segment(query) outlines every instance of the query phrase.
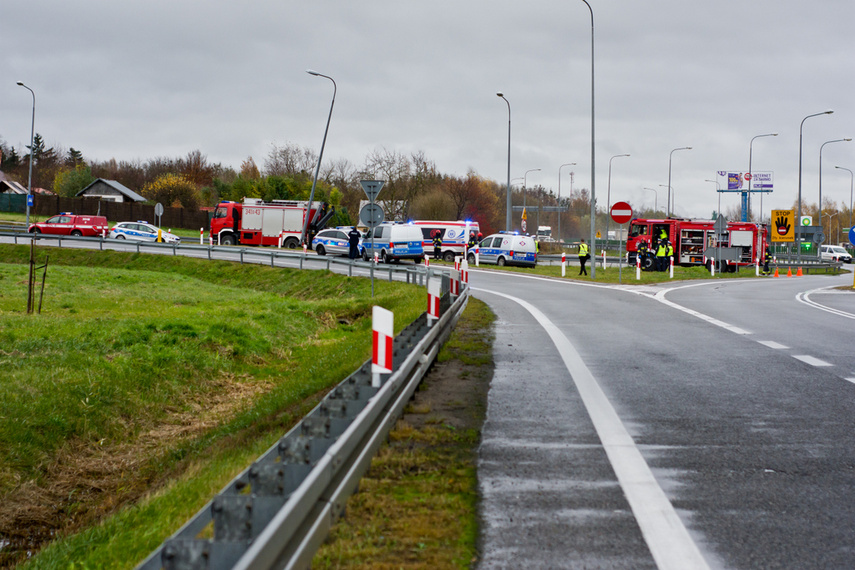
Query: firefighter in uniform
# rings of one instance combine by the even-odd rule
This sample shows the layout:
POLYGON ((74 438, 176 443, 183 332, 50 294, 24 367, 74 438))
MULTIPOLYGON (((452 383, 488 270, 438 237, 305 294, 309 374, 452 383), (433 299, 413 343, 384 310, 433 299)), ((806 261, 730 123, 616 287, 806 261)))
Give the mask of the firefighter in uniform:
POLYGON ((441 249, 442 245, 442 239, 440 230, 435 230, 433 236, 434 257, 435 261, 441 259, 442 255, 441 249))
POLYGON ((773 257, 771 253, 770 248, 767 246, 764 253, 764 262, 763 269, 761 273, 764 275, 771 275, 770 267, 770 263, 773 257))
POLYGON ((660 240, 657 245, 656 254, 656 270, 662 272, 660 271, 665 271, 665 267, 667 256, 667 242, 664 240, 660 240))
POLYGON ((476 245, 476 236, 474 231, 472 231, 469 236, 468 245, 468 249, 474 249, 476 245))
POLYGON ((640 260, 640 265, 643 269, 645 266, 645 260, 647 256, 648 252, 648 248, 647 243, 644 239, 638 242, 636 255, 640 260))
POLYGON ((588 275, 586 268, 586 263, 589 258, 588 246, 582 238, 579 247, 579 259, 581 268, 580 269, 579 275, 588 275))

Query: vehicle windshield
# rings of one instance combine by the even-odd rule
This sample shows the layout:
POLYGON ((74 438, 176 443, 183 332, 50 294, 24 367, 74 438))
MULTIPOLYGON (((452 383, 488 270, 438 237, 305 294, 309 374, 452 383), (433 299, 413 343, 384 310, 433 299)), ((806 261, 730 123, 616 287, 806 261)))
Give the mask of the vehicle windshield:
POLYGON ((830 251, 837 254, 846 254, 848 255, 847 251, 844 248, 837 246, 830 248, 830 251))
POLYGON ((224 207, 217 207, 214 213, 213 217, 216 218, 226 218, 227 216, 228 209, 224 207))
POLYGON ((647 235, 647 225, 639 224, 633 224, 630 228, 630 235, 631 237, 643 235, 647 235))

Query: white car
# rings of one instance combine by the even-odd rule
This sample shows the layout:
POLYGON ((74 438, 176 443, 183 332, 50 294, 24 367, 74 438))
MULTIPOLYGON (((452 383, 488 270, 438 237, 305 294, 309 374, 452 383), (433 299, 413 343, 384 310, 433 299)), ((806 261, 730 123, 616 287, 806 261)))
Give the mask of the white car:
POLYGON ((822 245, 820 249, 820 256, 823 261, 839 261, 845 263, 852 263, 852 257, 842 246, 826 245, 822 245))
MULTIPOLYGON (((110 238, 123 240, 150 241, 157 241, 159 228, 145 221, 139 221, 135 222, 121 222, 112 228, 109 234, 110 238)), ((177 243, 181 240, 179 237, 165 230, 160 230, 161 239, 165 243, 177 243)))

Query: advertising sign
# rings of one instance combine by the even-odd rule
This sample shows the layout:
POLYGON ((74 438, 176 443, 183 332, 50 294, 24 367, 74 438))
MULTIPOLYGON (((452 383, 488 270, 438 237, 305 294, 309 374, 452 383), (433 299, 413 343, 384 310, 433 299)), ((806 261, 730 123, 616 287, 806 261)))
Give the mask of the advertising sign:
POLYGON ((794 241, 794 214, 793 210, 771 210, 771 217, 772 225, 771 242, 790 242, 794 241))
POLYGON ((748 191, 749 181, 750 179, 751 191, 766 192, 773 192, 773 173, 768 171, 748 173, 744 171, 732 170, 717 171, 717 184, 720 191, 739 192, 748 191))

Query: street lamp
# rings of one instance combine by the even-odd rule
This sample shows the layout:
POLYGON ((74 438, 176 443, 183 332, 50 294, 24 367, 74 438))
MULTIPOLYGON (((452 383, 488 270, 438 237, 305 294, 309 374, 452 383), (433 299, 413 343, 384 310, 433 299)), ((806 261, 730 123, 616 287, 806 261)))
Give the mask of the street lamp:
POLYGON ((334 90, 329 113, 317 163, 305 218, 304 225, 302 230, 300 243, 305 245, 306 241, 309 222, 312 217, 311 212, 311 208, 314 195, 327 136, 334 105, 337 88, 335 81, 331 77, 317 72, 310 69, 305 71, 310 75, 327 78, 333 83, 334 90))
POLYGON ((511 149, 511 110, 509 101, 504 96, 502 92, 498 92, 497 96, 503 99, 507 103, 508 111, 508 148, 507 171, 507 186, 506 209, 506 231, 512 231, 512 198, 510 182, 511 149))
POLYGON ((803 118, 800 124, 799 151, 798 187, 797 217, 795 221, 796 225, 795 230, 795 241, 797 252, 797 263, 801 261, 801 234, 802 196, 802 170, 803 126, 805 121, 809 118, 822 115, 833 114, 833 109, 822 112, 809 115, 803 118))
MULTIPOLYGON (((749 172, 748 189, 748 212, 743 211, 743 222, 747 222, 749 216, 745 214, 750 214, 751 185, 753 178, 752 163, 753 147, 753 143, 756 138, 774 136, 778 136, 778 133, 770 133, 768 134, 763 134, 755 136, 750 140, 749 163, 749 167, 748 174, 749 172)), ((763 219, 762 212, 762 192, 761 194, 760 220, 761 224, 763 219)))
POLYGON ((645 187, 642 189, 646 190, 653 191, 655 195, 654 208, 654 214, 658 209, 658 191, 652 188, 645 187))
POLYGON ((853 197, 853 189, 855 189, 855 175, 852 170, 839 166, 835 166, 835 168, 845 170, 850 173, 850 200, 849 223, 849 228, 852 229, 852 219, 853 197))
MULTIPOLYGON (((668 190, 668 195, 670 201, 672 187, 669 185, 664 185, 660 184, 659 187, 667 188, 668 190)), ((666 210, 667 210, 666 214, 666 218, 671 216, 670 215, 670 209, 669 205, 666 205, 666 210)))
MULTIPOLYGON (((610 197, 610 183, 611 177, 612 159, 620 157, 629 157, 631 154, 621 154, 612 156, 609 161, 609 166, 607 186, 607 199, 606 208, 610 211, 611 206, 610 197)), ((606 245, 608 242, 608 236, 610 221, 611 216, 607 216, 606 220, 607 222, 605 237, 606 245)), ((605 250, 605 246, 603 249, 605 250)))
POLYGON ((716 190, 718 195, 718 199, 717 216, 721 215, 720 209, 721 195, 719 182, 716 180, 709 179, 705 179, 706 182, 714 183, 716 186, 716 190))
POLYGON ((18 80, 17 85, 21 86, 30 91, 32 95, 33 104, 32 107, 31 132, 31 138, 29 162, 28 191, 26 209, 26 224, 29 229, 30 209, 30 204, 32 193, 32 176, 33 166, 34 144, 34 127, 35 105, 35 96, 34 91, 22 82, 18 80))
MULTIPOLYGON (((562 211, 560 209, 561 205, 560 201, 561 191, 561 169, 565 166, 572 166, 577 164, 575 163, 566 163, 559 166, 558 177, 558 204, 559 208, 558 215, 558 224, 557 235, 559 243, 561 242, 561 236, 560 227, 561 215, 562 211)), ((571 185, 572 183, 572 171, 571 173, 571 185)), ((571 187, 571 195, 572 193, 572 185, 571 187)))
MULTIPOLYGON (((592 7, 587 0, 582 0, 589 9, 591 20, 591 168, 590 213, 591 217, 590 224, 590 242, 591 252, 595 252, 595 228, 596 216, 595 171, 595 85, 594 30, 594 19, 592 7)), ((595 279, 596 267, 596 263, 591 263, 591 280, 595 279)))
POLYGON ((674 152, 681 150, 691 150, 693 147, 680 147, 672 150, 669 154, 669 162, 668 185, 669 190, 668 195, 668 210, 667 217, 670 217, 672 212, 671 201, 671 174, 672 156, 674 152))
MULTIPOLYGON (((831 227, 832 229, 831 222, 832 218, 838 215, 839 211, 832 214, 823 215, 821 211, 820 212, 820 217, 821 215, 820 221, 821 231, 822 229, 822 217, 828 217, 829 219, 829 235, 831 232, 831 227)), ((839 234, 840 232, 838 230, 837 239, 834 241, 839 241, 839 234)))
MULTIPOLYGON (((527 186, 527 174, 530 172, 539 171, 542 169, 538 168, 536 169, 531 169, 526 171, 524 175, 523 195, 524 199, 523 208, 523 212, 525 213, 526 204, 527 186)), ((521 228, 525 232, 527 228, 521 228)))
POLYGON ((843 138, 824 142, 820 147, 819 170, 819 204, 820 224, 821 226, 822 206, 822 151, 823 147, 827 144, 838 142, 848 142, 852 140, 851 138, 843 138))

